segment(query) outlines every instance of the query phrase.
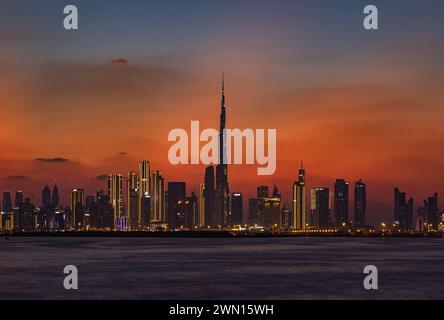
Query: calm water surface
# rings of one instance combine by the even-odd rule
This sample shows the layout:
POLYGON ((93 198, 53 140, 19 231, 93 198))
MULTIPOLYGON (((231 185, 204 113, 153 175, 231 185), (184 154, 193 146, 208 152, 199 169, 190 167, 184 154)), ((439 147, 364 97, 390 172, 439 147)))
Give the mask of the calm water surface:
POLYGON ((8 240, 0 239, 0 299, 7 299, 391 299, 444 299, 444 239, 281 238, 271 239, 198 239, 104 238, 12 238, 8 240), (364 265, 376 265, 379 270, 379 290, 371 292, 365 291, 362 286, 364 265), (66 291, 63 287, 63 267, 68 264, 77 265, 79 272, 79 291, 66 291))

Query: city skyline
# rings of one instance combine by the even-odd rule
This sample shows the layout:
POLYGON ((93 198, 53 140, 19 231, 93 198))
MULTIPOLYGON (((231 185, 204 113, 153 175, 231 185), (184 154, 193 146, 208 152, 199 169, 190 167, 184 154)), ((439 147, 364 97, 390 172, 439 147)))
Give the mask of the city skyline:
MULTIPOLYGON (((194 189, 190 192, 185 181, 173 181, 166 183, 169 189, 165 190, 165 179, 161 171, 156 169, 152 172, 149 160, 140 160, 138 172, 128 171, 125 181, 121 173, 111 173, 107 175, 107 193, 102 189, 97 191, 96 196, 86 194, 83 188, 73 188, 70 192, 69 208, 60 204, 59 188, 55 183, 52 192, 47 184, 43 187, 40 208, 36 210, 31 208, 36 204, 29 197, 25 197, 22 191, 16 190, 14 207, 10 191, 4 191, 1 206, 1 229, 6 230, 32 230, 32 224, 36 230, 71 230, 106 229, 124 231, 148 230, 207 229, 227 229, 246 226, 268 230, 298 230, 296 231, 343 229, 366 229, 379 228, 379 224, 366 223, 374 220, 371 213, 367 212, 367 186, 362 179, 355 181, 353 199, 349 193, 349 182, 341 178, 336 179, 332 193, 329 186, 321 186, 311 187, 308 198, 306 191, 306 171, 302 160, 297 178, 294 180, 291 199, 285 199, 275 183, 271 193, 268 185, 261 185, 256 188, 257 193, 245 203, 242 189, 230 194, 228 176, 227 153, 229 143, 225 135, 227 112, 225 89, 225 77, 223 76, 221 86, 219 146, 219 159, 216 165, 207 166, 200 184, 198 194, 194 189), (30 216, 35 217, 35 222, 30 222, 30 216), (350 213, 350 201, 354 202, 350 213)), ((439 209, 438 196, 436 192, 424 201, 422 206, 415 208, 413 198, 407 201, 406 193, 394 187, 393 219, 381 221, 383 227, 388 225, 403 231, 438 229, 442 222, 443 214, 439 209)))
MULTIPOLYGON (((137 197, 137 224, 142 225, 142 212, 144 197, 149 196, 155 208, 164 207, 166 200, 158 196, 166 191, 164 186, 176 182, 183 183, 177 179, 165 179, 161 171, 155 169, 151 175, 151 164, 149 160, 141 160, 139 164, 139 172, 134 172, 132 167, 125 173, 112 173, 99 175, 93 179, 102 181, 101 185, 95 189, 90 187, 86 192, 82 183, 70 188, 59 197, 57 181, 54 177, 54 186, 57 190, 56 202, 65 201, 74 212, 76 206, 72 204, 73 191, 75 198, 80 197, 84 203, 85 198, 106 189, 113 209, 114 220, 131 212, 131 190, 137 197), (154 193, 149 195, 148 190, 154 193), (78 191, 82 195, 77 195, 78 191)), ((355 212, 360 209, 360 214, 365 226, 365 221, 370 222, 366 225, 377 225, 382 221, 391 221, 393 214, 393 204, 390 202, 390 209, 383 213, 367 210, 367 187, 360 176, 355 182, 355 196, 360 183, 364 190, 364 195, 360 195, 364 207, 357 209, 353 197, 349 197, 349 183, 350 179, 336 178, 331 183, 317 184, 307 182, 305 176, 306 169, 302 160, 297 175, 293 179, 293 187, 286 190, 279 185, 282 192, 282 206, 290 206, 293 221, 289 224, 298 226, 297 229, 305 229, 304 225, 310 222, 311 211, 308 204, 312 201, 312 195, 306 192, 319 189, 328 191, 329 214, 333 221, 341 221, 339 224, 356 221, 355 212), (349 207, 355 211, 349 212, 349 207), (300 211, 306 213, 301 215, 300 211)), ((217 165, 208 167, 200 165, 205 171, 200 182, 198 180, 199 189, 195 189, 195 183, 190 184, 185 178, 182 182, 186 184, 191 193, 200 194, 202 186, 207 183, 213 185, 214 192, 211 196, 204 188, 201 193, 210 201, 206 201, 204 212, 214 211, 214 216, 204 218, 209 221, 218 221, 217 225, 227 225, 224 221, 230 210, 230 193, 228 185, 228 164, 217 165), (207 176, 212 175, 213 181, 207 176)), ((219 139, 220 151, 219 162, 223 163, 226 156, 226 139, 223 134, 226 127, 225 75, 223 75, 222 84, 219 120, 219 139)), ((248 222, 249 199, 254 197, 256 187, 250 184, 246 190, 236 189, 234 193, 239 194, 242 199, 243 220, 248 222)), ((161 219, 161 209, 155 209, 150 214, 150 220, 162 222, 168 219, 161 219)), ((35 159, 44 162, 62 164, 69 160, 62 158, 54 158, 50 159, 35 159)), ((411 198, 412 213, 416 218, 416 212, 422 208, 421 202, 415 207, 411 198)), ((34 191, 27 195, 37 207, 40 203, 34 201, 34 191)), ((271 186, 278 186, 268 178, 261 177, 264 181, 268 181, 271 186)), ((48 193, 48 183, 44 184, 43 194, 48 193)), ((15 192, 20 192, 22 197, 24 188, 17 187, 15 192)), ((43 195, 40 207, 45 208, 46 204, 43 195)), ((25 177, 16 176, 18 181, 26 181, 25 177)), ((413 225, 412 219, 408 222, 403 222, 404 225, 413 225)), ((187 172, 188 166, 178 166, 187 172)), ((123 151, 117 156, 128 156, 123 151)), ((398 191, 398 186, 393 186, 392 190, 398 191)), ((423 198, 427 201, 428 195, 423 198)), ((229 167, 235 168, 236 164, 229 167)), ((4 190, 4 193, 12 191, 4 190)), ((59 181, 63 181, 63 177, 59 181)))

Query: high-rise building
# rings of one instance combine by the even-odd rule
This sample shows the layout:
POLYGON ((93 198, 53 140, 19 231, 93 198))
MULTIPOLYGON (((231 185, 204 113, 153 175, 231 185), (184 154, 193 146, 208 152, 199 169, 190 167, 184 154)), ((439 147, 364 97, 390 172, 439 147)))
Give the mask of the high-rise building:
POLYGON ((249 201, 249 205, 248 220, 247 222, 248 226, 252 227, 259 226, 258 215, 258 199, 256 198, 250 198, 249 201))
POLYGON ((138 229, 143 230, 147 230, 150 228, 151 212, 151 197, 147 191, 142 197, 140 200, 140 207, 139 212, 140 210, 140 224, 138 228, 138 229))
POLYGON ((301 169, 299 170, 298 181, 294 182, 293 187, 293 221, 292 225, 293 229, 298 230, 306 230, 306 218, 305 195, 305 171, 301 163, 301 169))
POLYGON ((358 228, 362 228, 366 226, 366 186, 362 181, 363 180, 359 180, 359 181, 355 183, 354 194, 354 213, 355 227, 358 228))
POLYGON ((85 227, 88 229, 92 227, 93 227, 93 224, 95 217, 92 216, 95 214, 94 210, 96 203, 96 197, 93 195, 87 195, 85 199, 85 210, 84 219, 85 227))
POLYGON ((29 198, 26 198, 20 203, 18 211, 18 223, 17 230, 24 231, 35 231, 36 227, 36 210, 34 206, 29 198))
POLYGON ((330 227, 330 197, 329 188, 324 188, 316 187, 311 189, 311 220, 311 224, 315 227, 319 229, 325 229, 330 227))
MULTIPOLYGON (((139 195, 139 214, 138 221, 140 225, 145 224, 141 222, 144 219, 142 211, 142 201, 144 201, 146 206, 147 199, 151 196, 150 187, 150 165, 149 161, 145 160, 140 162, 139 167, 139 183, 138 187, 139 195)), ((147 218, 150 219, 150 217, 147 218)))
POLYGON ((53 211, 51 199, 51 191, 47 184, 45 186, 42 191, 42 206, 39 212, 38 217, 38 222, 39 230, 42 231, 46 231, 50 229, 51 229, 51 224, 53 221, 53 211))
POLYGON ((260 198, 269 198, 269 187, 267 186, 260 186, 258 187, 257 188, 257 197, 260 198))
POLYGON ((12 212, 12 204, 11 195, 10 191, 5 191, 3 194, 2 208, 2 212, 4 213, 8 213, 12 212))
POLYGON ((93 209, 96 210, 92 216, 93 220, 94 220, 93 225, 94 227, 100 230, 112 230, 115 228, 114 213, 114 209, 111 204, 109 195, 102 190, 101 190, 96 193, 96 197, 97 207, 93 209))
POLYGON ((404 192, 400 192, 399 188, 395 188, 394 191, 394 222, 399 224, 400 219, 403 213, 402 211, 405 206, 406 202, 406 195, 404 192))
POLYGON ((123 216, 123 180, 122 175, 118 174, 110 174, 108 180, 108 193, 111 204, 113 208, 113 220, 117 228, 119 219, 123 216))
POLYGON ((337 179, 334 186, 334 202, 335 218, 335 222, 337 226, 349 225, 349 187, 348 183, 343 179, 337 179))
POLYGON ((441 222, 440 215, 440 211, 438 201, 438 195, 439 194, 435 193, 425 201, 426 214, 426 218, 427 228, 436 230, 438 227, 440 220, 441 222))
POLYGON ((76 229, 82 229, 84 226, 84 191, 85 190, 76 188, 71 191, 70 198, 71 223, 71 228, 76 229))
POLYGON ((185 220, 184 225, 190 230, 194 229, 195 225, 196 227, 199 222, 198 215, 198 206, 197 197, 194 191, 191 195, 190 197, 186 197, 185 206, 185 220))
POLYGON ((259 200, 259 211, 263 213, 263 224, 264 228, 269 230, 274 229, 280 229, 282 225, 281 216, 281 198, 264 198, 259 200))
POLYGON ((280 194, 277 188, 278 187, 274 187, 273 193, 273 197, 269 197, 269 190, 268 186, 259 186, 257 189, 257 199, 250 199, 250 210, 249 215, 255 216, 254 221, 254 225, 268 229, 277 229, 281 228, 282 224, 281 217, 281 201, 280 194), (256 203, 256 208, 252 207, 256 203))
POLYGON ((399 224, 399 229, 403 231, 413 230, 414 226, 413 217, 413 199, 409 199, 407 202, 406 193, 404 192, 400 192, 399 188, 394 188, 394 214, 395 224, 399 224))
POLYGON ((214 214, 215 196, 215 174, 213 165, 206 168, 205 173, 204 185, 205 185, 204 195, 205 203, 205 225, 208 226, 214 227, 216 226, 214 214))
POLYGON ((45 186, 42 191, 42 207, 44 208, 48 208, 51 204, 51 191, 47 184, 45 186))
POLYGON ((0 217, 0 231, 1 229, 8 230, 13 230, 14 228, 14 217, 12 205, 11 194, 8 190, 3 193, 2 211, 0 217))
POLYGON ((291 228, 293 228, 292 213, 288 205, 288 203, 284 203, 281 210, 281 228, 285 230, 287 230, 291 228))
POLYGON ((24 193, 21 191, 16 191, 15 198, 15 203, 14 207, 17 208, 21 207, 20 206, 24 201, 24 193))
POLYGON ((238 192, 235 192, 231 194, 231 225, 234 226, 242 226, 243 224, 243 197, 242 193, 238 192))
POLYGON ((165 210, 165 200, 164 193, 165 193, 164 186, 164 179, 160 171, 155 171, 152 176, 151 193, 151 223, 166 223, 165 210))
POLYGON ((206 207, 205 200, 205 184, 201 183, 200 185, 199 198, 199 220, 198 227, 201 228, 205 226, 205 205, 206 207))
POLYGON ((215 202, 215 219, 214 224, 218 227, 222 228, 226 226, 229 218, 229 195, 227 155, 227 138, 225 128, 226 130, 226 108, 225 97, 224 80, 222 80, 221 103, 220 123, 219 140, 219 161, 216 167, 216 179, 215 202))
POLYGON ((56 208, 60 205, 60 201, 58 187, 59 186, 55 185, 53 186, 52 197, 52 204, 54 208, 56 208))
POLYGON ((168 182, 168 219, 169 229, 173 230, 185 226, 185 212, 186 190, 186 182, 168 182))
POLYGON ((138 178, 137 174, 133 172, 129 172, 128 175, 126 190, 126 215, 128 220, 129 230, 137 230, 138 226, 139 206, 138 178))
POLYGON ((413 198, 410 198, 408 202, 406 204, 405 223, 403 218, 402 220, 401 218, 401 222, 403 222, 403 229, 408 230, 414 230, 415 226, 414 215, 414 202, 413 198))

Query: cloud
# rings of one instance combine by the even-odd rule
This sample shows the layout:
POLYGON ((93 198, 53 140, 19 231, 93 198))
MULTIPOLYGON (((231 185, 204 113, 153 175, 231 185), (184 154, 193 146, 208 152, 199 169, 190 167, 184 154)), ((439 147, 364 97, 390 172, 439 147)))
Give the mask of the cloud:
POLYGON ((103 181, 108 179, 108 175, 106 174, 100 174, 102 175, 98 175, 95 179, 96 180, 103 181))
POLYGON ((61 163, 68 162, 69 160, 65 158, 57 157, 53 158, 36 158, 35 161, 37 161, 47 163, 61 163))
POLYGON ((12 180, 26 180, 31 179, 30 177, 19 175, 10 175, 12 176, 8 176, 7 179, 12 180))
POLYGON ((126 65, 130 62, 128 60, 123 58, 121 58, 117 59, 112 60, 112 62, 110 62, 114 65, 126 65))
POLYGON ((126 156, 129 154, 126 152, 120 152, 116 155, 121 156, 126 156))

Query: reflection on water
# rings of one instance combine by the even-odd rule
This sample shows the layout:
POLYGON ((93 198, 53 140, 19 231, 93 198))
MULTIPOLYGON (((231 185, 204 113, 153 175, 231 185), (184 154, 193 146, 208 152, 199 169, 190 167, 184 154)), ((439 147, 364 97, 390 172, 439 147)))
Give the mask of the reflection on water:
POLYGON ((444 239, 438 239, 279 238, 261 239, 186 239, 96 238, 12 238, 0 241, 0 298, 7 299, 35 298, 40 299, 245 299, 387 299, 444 299, 444 239), (364 265, 375 264, 379 270, 379 291, 365 292, 362 283, 364 265), (63 287, 63 267, 69 264, 77 265, 79 272, 79 291, 65 291, 63 287))

